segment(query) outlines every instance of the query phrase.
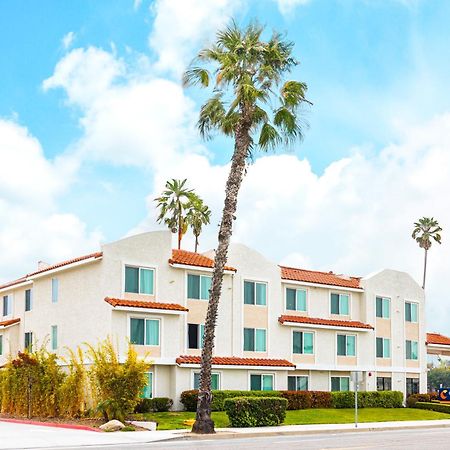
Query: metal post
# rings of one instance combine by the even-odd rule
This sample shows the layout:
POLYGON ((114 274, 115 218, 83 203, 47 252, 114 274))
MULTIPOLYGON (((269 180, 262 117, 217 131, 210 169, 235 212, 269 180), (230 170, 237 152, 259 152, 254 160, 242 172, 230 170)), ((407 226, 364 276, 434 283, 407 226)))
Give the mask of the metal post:
POLYGON ((358 380, 358 373, 356 373, 355 380, 355 428, 359 427, 358 426, 358 380))

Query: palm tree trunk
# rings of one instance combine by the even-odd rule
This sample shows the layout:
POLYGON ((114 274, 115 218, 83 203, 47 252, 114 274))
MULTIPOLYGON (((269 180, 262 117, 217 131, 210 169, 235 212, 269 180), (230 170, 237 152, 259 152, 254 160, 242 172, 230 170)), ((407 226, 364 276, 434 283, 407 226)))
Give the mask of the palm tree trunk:
POLYGON ((181 247, 182 233, 182 219, 181 212, 178 219, 178 249, 182 248, 181 247))
POLYGON ((425 289, 426 276, 427 264, 427 254, 428 250, 426 249, 425 248, 424 264, 423 281, 423 289, 425 289))
POLYGON ((211 418, 211 404, 212 400, 211 385, 211 369, 217 313, 222 286, 224 267, 226 263, 229 245, 232 232, 232 225, 237 206, 237 198, 244 174, 247 156, 251 141, 249 133, 250 121, 244 117, 236 127, 235 147, 230 171, 226 186, 226 193, 222 218, 218 236, 218 245, 215 257, 215 262, 204 332, 204 341, 201 358, 200 386, 198 396, 196 419, 192 429, 194 433, 208 434, 215 433, 214 424, 211 418))
POLYGON ((195 253, 197 253, 198 247, 198 237, 199 236, 195 235, 195 253))

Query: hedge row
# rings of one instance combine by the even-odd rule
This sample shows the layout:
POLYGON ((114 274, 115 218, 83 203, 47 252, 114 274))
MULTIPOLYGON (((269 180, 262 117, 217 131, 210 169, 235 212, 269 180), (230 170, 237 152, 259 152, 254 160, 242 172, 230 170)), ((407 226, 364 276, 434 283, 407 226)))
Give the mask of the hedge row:
POLYGON ((424 409, 439 412, 450 414, 450 404, 431 402, 425 402, 417 401, 414 406, 414 408, 424 409))
MULTIPOLYGON (((358 393, 358 407, 363 408, 401 408, 403 405, 403 393, 399 391, 364 391, 358 393)), ((355 407, 355 396, 354 392, 332 392, 333 407, 337 409, 346 408, 351 408, 355 407)))
POLYGON ((286 414, 286 409, 288 402, 285 398, 273 397, 243 397, 229 398, 224 400, 224 408, 227 414, 232 427, 250 427, 273 426, 280 425, 284 421, 286 414))
POLYGON ((413 394, 408 396, 406 400, 406 406, 409 407, 414 407, 417 402, 430 402, 437 399, 437 393, 427 393, 425 394, 413 394))
POLYGON ((332 408, 333 406, 332 393, 325 391, 280 391, 280 396, 288 400, 288 410, 294 410, 316 408, 332 408))
POLYGON ((173 404, 173 400, 169 398, 165 397, 157 397, 153 398, 141 398, 135 408, 135 412, 138 413, 161 412, 168 412, 173 404))

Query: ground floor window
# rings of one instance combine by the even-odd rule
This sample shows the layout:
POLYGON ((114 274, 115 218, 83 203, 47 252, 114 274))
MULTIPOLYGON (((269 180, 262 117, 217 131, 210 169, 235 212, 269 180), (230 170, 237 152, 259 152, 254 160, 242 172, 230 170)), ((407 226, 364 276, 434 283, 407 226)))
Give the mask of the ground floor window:
POLYGON ((350 389, 350 379, 347 375, 342 377, 331 377, 331 391, 349 391, 350 389))
POLYGON ((147 374, 146 372, 147 382, 147 383, 143 390, 141 397, 144 398, 152 398, 153 394, 153 373, 149 372, 147 374))
POLYGON ((3 335, 0 335, 0 356, 3 355, 3 335))
POLYGON ((250 377, 250 390, 266 390, 270 391, 273 390, 274 380, 274 375, 272 374, 251 374, 250 377))
POLYGON ((33 340, 33 333, 31 332, 26 332, 25 334, 24 345, 25 349, 29 350, 30 351, 32 350, 33 340))
POLYGON ((419 379, 417 378, 406 378, 406 394, 409 395, 414 394, 418 394, 419 392, 419 379))
POLYGON ((377 391, 391 391, 392 389, 392 381, 391 377, 377 377, 377 391))
POLYGON ((299 391, 308 390, 308 376, 288 376, 288 390, 297 391, 299 391))
MULTIPOLYGON (((211 376, 211 390, 219 390, 220 388, 220 374, 218 373, 212 373, 211 376)), ((199 389, 200 385, 200 372, 195 372, 194 375, 194 384, 193 388, 195 389, 199 389)))

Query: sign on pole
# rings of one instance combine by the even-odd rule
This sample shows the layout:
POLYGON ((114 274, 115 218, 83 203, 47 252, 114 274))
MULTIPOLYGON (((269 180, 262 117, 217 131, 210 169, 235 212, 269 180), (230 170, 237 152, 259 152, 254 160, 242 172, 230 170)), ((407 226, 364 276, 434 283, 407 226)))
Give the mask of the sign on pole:
POLYGON ((358 371, 354 371, 352 372, 351 373, 351 377, 354 385, 355 399, 355 428, 359 427, 358 426, 358 384, 362 382, 363 374, 362 372, 358 371))
POLYGON ((438 391, 438 400, 443 401, 450 401, 450 388, 440 388, 438 391))

